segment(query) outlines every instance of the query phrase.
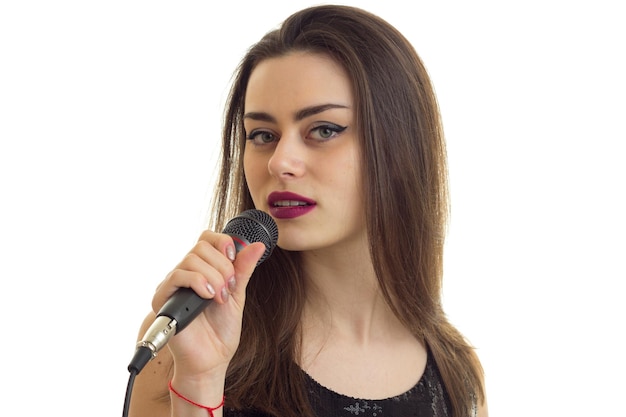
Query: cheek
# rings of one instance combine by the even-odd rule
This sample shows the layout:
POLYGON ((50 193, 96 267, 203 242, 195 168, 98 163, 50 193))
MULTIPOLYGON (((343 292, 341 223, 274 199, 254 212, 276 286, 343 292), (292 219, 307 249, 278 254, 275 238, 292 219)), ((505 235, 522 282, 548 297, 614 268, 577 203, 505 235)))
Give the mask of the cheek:
POLYGON ((244 175, 248 186, 253 197, 255 192, 256 186, 259 176, 258 163, 254 159, 247 156, 247 154, 244 154, 244 159, 243 163, 244 175))
POLYGON ((338 191, 345 203, 351 206, 360 204, 362 200, 362 183, 360 163, 355 154, 350 154, 339 160, 334 160, 334 165, 338 169, 327 171, 327 180, 330 185, 338 191))
POLYGON ((259 157, 259 155, 254 153, 244 153, 243 166, 244 174, 249 191, 256 206, 259 207, 259 204, 263 203, 262 195, 263 191, 262 189, 264 184, 267 180, 269 174, 267 166, 268 162, 265 158, 259 157))
POLYGON ((347 187, 354 191, 352 193, 361 193, 361 185, 362 179, 360 158, 358 156, 356 150, 352 150, 346 157, 343 162, 345 168, 343 178, 345 179, 343 180, 347 187))

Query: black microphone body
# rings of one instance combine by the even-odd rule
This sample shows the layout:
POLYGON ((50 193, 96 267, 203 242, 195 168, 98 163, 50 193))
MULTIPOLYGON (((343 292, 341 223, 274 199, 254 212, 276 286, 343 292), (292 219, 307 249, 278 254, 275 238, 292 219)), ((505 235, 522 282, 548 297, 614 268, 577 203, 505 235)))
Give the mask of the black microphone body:
MULTIPOLYGON (((173 335, 181 331, 203 311, 213 300, 199 297, 191 288, 180 288, 162 307, 153 323, 137 346, 135 354, 128 367, 128 371, 139 373, 148 362, 155 357, 173 335)), ((266 247, 266 251, 257 263, 257 266, 270 256, 278 240, 278 231, 275 221, 266 213, 259 210, 247 210, 232 219, 226 224, 223 233, 230 235, 233 239, 237 253, 250 244, 256 242, 263 242, 266 247)))

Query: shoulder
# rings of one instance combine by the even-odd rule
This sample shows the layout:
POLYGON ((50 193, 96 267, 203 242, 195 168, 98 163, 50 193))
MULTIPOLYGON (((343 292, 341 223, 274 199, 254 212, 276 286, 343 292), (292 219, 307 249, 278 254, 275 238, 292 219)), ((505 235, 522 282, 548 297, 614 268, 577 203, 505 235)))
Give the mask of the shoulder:
POLYGON ((486 398, 482 403, 478 404, 476 417, 488 417, 488 410, 486 398))

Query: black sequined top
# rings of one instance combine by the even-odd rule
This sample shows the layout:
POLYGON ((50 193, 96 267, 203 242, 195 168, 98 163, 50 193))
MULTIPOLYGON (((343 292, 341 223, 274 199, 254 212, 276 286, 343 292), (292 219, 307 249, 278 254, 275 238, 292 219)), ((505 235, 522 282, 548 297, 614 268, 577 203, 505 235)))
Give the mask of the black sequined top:
MULTIPOLYGON (((312 407, 316 415, 320 417, 450 417, 449 399, 442 382, 436 363, 429 354, 423 375, 414 387, 401 395, 381 400, 371 400, 354 398, 337 393, 323 386, 307 375, 306 382, 312 407)), ((231 410, 227 408, 224 413, 225 417, 267 417, 266 414, 250 411, 231 410)))

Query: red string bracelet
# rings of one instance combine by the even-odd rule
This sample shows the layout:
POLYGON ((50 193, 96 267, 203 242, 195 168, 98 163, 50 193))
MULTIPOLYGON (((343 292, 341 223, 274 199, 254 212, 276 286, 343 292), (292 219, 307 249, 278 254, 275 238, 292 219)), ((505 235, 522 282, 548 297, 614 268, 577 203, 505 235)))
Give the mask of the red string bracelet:
POLYGON ((199 404, 187 398, 175 390, 172 385, 171 380, 168 383, 169 390, 175 394, 177 396, 187 402, 193 405, 203 409, 207 410, 210 416, 210 417, 214 417, 213 411, 217 410, 218 409, 224 405, 225 398, 224 395, 221 402, 217 407, 213 408, 199 404))

